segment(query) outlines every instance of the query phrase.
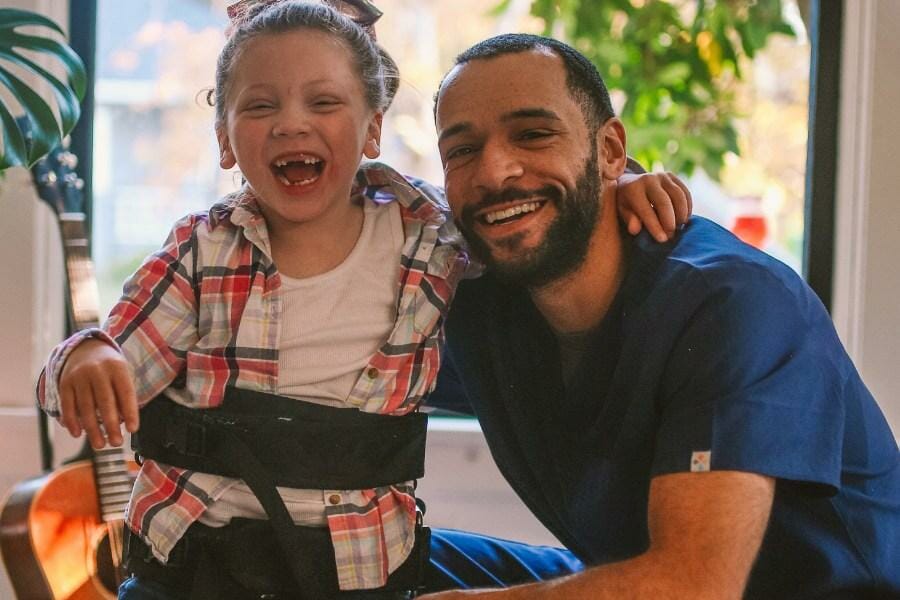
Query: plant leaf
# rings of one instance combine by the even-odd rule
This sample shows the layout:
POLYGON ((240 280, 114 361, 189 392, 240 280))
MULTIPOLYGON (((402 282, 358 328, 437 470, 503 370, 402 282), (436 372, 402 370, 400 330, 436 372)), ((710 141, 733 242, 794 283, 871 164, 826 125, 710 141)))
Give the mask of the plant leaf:
POLYGON ((67 44, 43 35, 19 33, 16 29, 23 26, 43 27, 62 36, 62 28, 46 17, 29 11, 14 9, 0 9, 0 86, 5 87, 20 106, 24 115, 22 125, 13 117, 10 107, 0 99, 0 170, 13 165, 29 166, 59 144, 64 136, 73 129, 80 115, 80 102, 86 92, 87 78, 83 62, 67 44), (48 101, 13 73, 4 63, 26 69, 50 86, 59 114, 58 118, 48 101), (65 82, 23 54, 22 50, 46 54, 55 59, 66 71, 65 82))
POLYGON ((3 152, 0 156, 0 172, 12 166, 17 166, 27 164, 27 146, 26 141, 14 118, 7 108, 0 102, 0 130, 5 147, 3 152))
POLYGON ((0 66, 0 83, 10 90, 13 96, 21 105, 27 118, 31 124, 27 156, 29 166, 46 154, 59 143, 62 137, 56 118, 49 104, 36 92, 20 79, 0 66))

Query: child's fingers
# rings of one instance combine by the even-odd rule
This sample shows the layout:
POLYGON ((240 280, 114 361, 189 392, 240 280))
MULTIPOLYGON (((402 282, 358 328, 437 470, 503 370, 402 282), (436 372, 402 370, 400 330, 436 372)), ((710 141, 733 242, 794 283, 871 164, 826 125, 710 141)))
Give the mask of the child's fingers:
POLYGON ((676 226, 683 225, 689 219, 691 212, 691 207, 690 196, 685 187, 678 185, 679 181, 677 177, 670 173, 666 173, 666 177, 661 180, 661 185, 664 191, 669 195, 674 211, 676 226))
POLYGON ((693 206, 692 195, 689 189, 679 177, 672 173, 667 173, 671 182, 678 186, 682 191, 686 199, 687 215, 685 222, 688 220, 693 213, 693 206))
POLYGON ((111 382, 109 379, 101 377, 92 381, 92 388, 96 412, 102 423, 102 428, 111 446, 120 446, 123 442, 123 437, 120 428, 120 416, 117 404, 116 395, 111 382))
POLYGON ((102 448, 105 444, 105 438, 100 428, 97 418, 97 407, 94 400, 92 388, 88 380, 75 384, 75 403, 81 424, 93 448, 98 449, 102 448))
POLYGON ((118 400, 118 410, 127 430, 131 433, 137 432, 139 425, 139 413, 136 395, 130 373, 126 365, 122 363, 120 368, 115 370, 112 376, 112 384, 118 400))
POLYGON ((72 387, 61 382, 59 390, 60 402, 60 422, 73 437, 79 437, 82 431, 75 404, 75 392, 72 387))
POLYGON ((634 212, 627 208, 619 208, 619 214, 620 218, 624 223, 629 234, 633 236, 638 234, 640 231, 642 226, 639 218, 634 212))
POLYGON ((676 231, 676 219, 672 199, 667 191, 658 183, 648 187, 646 191, 648 198, 654 209, 662 229, 665 233, 665 239, 667 239, 676 231))
POLYGON ((659 220, 653 202, 653 198, 647 189, 647 200, 632 206, 633 212, 637 217, 639 221, 639 225, 643 226, 654 239, 661 242, 667 241, 668 237, 663 228, 659 220))

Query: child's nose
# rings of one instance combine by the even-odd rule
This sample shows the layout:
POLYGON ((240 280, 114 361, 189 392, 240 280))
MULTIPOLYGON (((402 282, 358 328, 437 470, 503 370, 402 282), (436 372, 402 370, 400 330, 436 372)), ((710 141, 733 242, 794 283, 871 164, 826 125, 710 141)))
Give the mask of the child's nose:
POLYGON ((304 110, 294 107, 287 107, 280 111, 274 124, 272 133, 276 137, 301 135, 309 132, 309 123, 308 114, 304 110))

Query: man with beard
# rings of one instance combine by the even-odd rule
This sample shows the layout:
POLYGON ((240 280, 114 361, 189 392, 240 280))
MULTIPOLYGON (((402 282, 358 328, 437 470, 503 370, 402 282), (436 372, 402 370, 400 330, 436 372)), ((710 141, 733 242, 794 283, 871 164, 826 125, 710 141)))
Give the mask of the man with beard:
POLYGON ((515 586, 493 591, 447 592, 433 597, 550 598, 900 598, 900 455, 888 425, 839 342, 827 312, 806 284, 785 265, 743 244, 725 230, 702 218, 693 218, 675 240, 658 246, 643 234, 633 240, 622 233, 614 212, 614 184, 626 165, 626 139, 599 74, 583 56, 558 41, 526 35, 505 35, 482 42, 460 56, 436 95, 436 120, 449 204, 476 257, 488 267, 485 276, 460 284, 447 324, 448 362, 429 404, 476 414, 501 472, 532 511, 568 549, 537 548, 460 532, 434 531, 428 590, 515 586))

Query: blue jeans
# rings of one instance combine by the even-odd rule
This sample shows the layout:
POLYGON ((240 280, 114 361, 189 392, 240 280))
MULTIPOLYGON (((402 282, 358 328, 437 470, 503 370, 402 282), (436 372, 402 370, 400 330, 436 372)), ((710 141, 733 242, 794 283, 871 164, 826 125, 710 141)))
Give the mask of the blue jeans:
MULTIPOLYGON (((547 580, 582 571, 585 565, 566 549, 543 546, 537 546, 471 533, 446 529, 433 528, 431 536, 430 561, 425 573, 424 592, 428 593, 451 589, 463 589, 487 587, 505 587, 516 584, 547 580)), ((174 590, 145 579, 131 578, 122 584, 119 590, 118 600, 188 600, 188 594, 174 590)), ((372 592, 346 592, 340 595, 341 600, 350 600, 355 596, 361 599, 373 598, 372 592)))
POLYGON ((584 570, 584 564, 568 550, 545 546, 537 546, 461 531, 433 528, 430 549, 430 561, 425 573, 424 592, 428 593, 451 589, 502 587, 552 579, 584 570))
POLYGON ((153 581, 149 581, 136 577, 131 577, 123 582, 118 589, 118 600, 187 600, 187 596, 153 581))

